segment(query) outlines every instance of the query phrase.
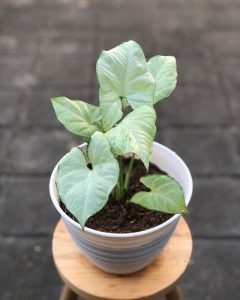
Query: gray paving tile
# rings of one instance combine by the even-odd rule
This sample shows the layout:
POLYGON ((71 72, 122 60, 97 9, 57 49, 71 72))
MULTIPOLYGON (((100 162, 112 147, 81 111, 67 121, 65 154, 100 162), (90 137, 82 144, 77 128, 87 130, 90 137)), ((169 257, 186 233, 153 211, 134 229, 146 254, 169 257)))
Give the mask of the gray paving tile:
POLYGON ((134 11, 136 10, 130 11, 123 11, 113 10, 109 11, 105 10, 99 14, 98 21, 98 30, 112 32, 118 31, 117 32, 131 31, 129 32, 136 31, 140 31, 142 32, 144 27, 146 24, 146 20, 144 19, 144 15, 147 14, 147 11, 134 11))
POLYGON ((21 58, 17 56, 10 56, 6 55, 8 56, 1 56, 0 61, 0 88, 3 89, 5 88, 11 90, 14 88, 25 88, 30 86, 34 84, 35 80, 33 76, 29 73, 29 69, 31 61, 31 58, 21 58))
POLYGON ((71 6, 60 8, 61 9, 47 10, 43 9, 43 13, 47 23, 47 28, 63 28, 66 30, 70 30, 74 32, 79 32, 77 31, 85 30, 89 31, 94 30, 95 22, 95 14, 94 10, 87 10, 83 9, 82 11, 80 4, 79 6, 73 5, 69 5, 71 6))
POLYGON ((23 36, 19 36, 16 32, 16 34, 1 34, 0 37, 0 54, 11 54, 11 55, 15 54, 27 57, 33 55, 37 50, 38 45, 37 44, 37 39, 35 35, 31 35, 31 34, 23 36))
POLYGON ((194 241, 194 250, 192 259, 192 263, 182 281, 183 291, 186 299, 203 300, 210 300, 217 299, 221 300, 232 299, 237 299, 240 297, 239 288, 239 283, 238 279, 240 275, 239 255, 240 247, 240 240, 233 241, 194 241))
POLYGON ((117 29, 119 32, 137 29, 141 31, 144 29, 148 31, 157 30, 169 31, 176 30, 187 30, 190 28, 194 30, 204 29, 204 22, 199 13, 198 6, 194 5, 187 5, 176 7, 173 6, 169 7, 166 2, 162 5, 154 1, 143 2, 133 1, 132 8, 135 4, 135 9, 131 9, 131 4, 129 9, 125 8, 126 9, 118 9, 118 6, 114 4, 103 6, 104 10, 99 15, 99 25, 104 30, 112 31, 117 29))
POLYGON ((194 129, 168 129, 163 132, 158 132, 158 136, 164 135, 164 143, 181 156, 189 166, 191 171, 195 174, 208 175, 239 174, 240 168, 240 161, 237 144, 233 136, 229 130, 219 129, 214 130, 194 129))
POLYGON ((124 1, 119 0, 113 1, 109 0, 105 0, 103 1, 102 1, 98 8, 100 12, 105 11, 110 12, 117 11, 121 13, 122 12, 127 12, 127 11, 131 12, 135 11, 136 12, 142 12, 143 10, 147 11, 151 11, 159 8, 159 1, 157 0, 150 0, 147 2, 143 0, 134 0, 128 1, 127 6, 124 1))
POLYGON ((226 96, 228 99, 230 108, 233 116, 233 120, 236 124, 240 124, 240 120, 239 116, 240 110, 240 103, 239 99, 240 87, 239 83, 240 81, 240 75, 238 71, 240 66, 240 62, 238 58, 236 57, 230 57, 223 60, 219 56, 217 60, 218 62, 218 67, 221 78, 222 83, 225 90, 226 96))
POLYGON ((164 28, 156 28, 147 34, 152 39, 152 43, 154 46, 155 56, 158 52, 163 55, 171 55, 176 56, 177 59, 182 58, 189 58, 189 55, 193 60, 194 56, 197 62, 200 56, 200 59, 207 58, 212 56, 210 47, 211 43, 206 39, 206 35, 204 30, 184 30, 164 31, 163 32, 164 28))
POLYGON ((23 127, 30 127, 42 125, 43 126, 61 126, 57 119, 50 101, 50 97, 54 97, 56 95, 45 91, 42 92, 30 92, 24 95, 23 98, 19 113, 19 125, 23 127))
POLYGON ((37 177, 38 178, 30 177, 8 177, 1 180, 0 199, 0 204, 1 208, 0 213, 0 234, 5 235, 29 235, 40 234, 51 235, 54 227, 58 220, 59 216, 53 206, 50 199, 48 186, 49 182, 49 178, 37 177))
POLYGON ((86 85, 90 86, 93 81, 93 72, 95 72, 95 63, 90 56, 85 59, 79 56, 79 60, 75 59, 64 60, 62 56, 58 56, 53 60, 44 60, 38 61, 33 72, 34 75, 37 79, 38 85, 42 86, 42 88, 46 86, 59 86, 63 85, 69 86, 73 86, 77 87, 86 85))
POLYGON ((240 111, 240 106, 238 94, 238 87, 235 91, 235 89, 230 89, 232 90, 228 92, 228 95, 230 103, 232 113, 235 123, 239 125, 240 123, 239 113, 240 111))
POLYGON ((170 124, 193 125, 225 124, 229 124, 230 120, 230 113, 228 104, 226 100, 218 89, 200 89, 194 88, 190 86, 177 86, 175 92, 167 99, 155 105, 158 115, 157 124, 170 124))
POLYGON ((94 0, 90 1, 86 0, 44 0, 40 1, 36 0, 3 0, 2 2, 7 8, 16 9, 39 8, 49 8, 53 9, 56 8, 63 7, 67 8, 70 5, 74 5, 78 8, 81 9, 85 9, 91 6, 92 7, 96 1, 94 0))
POLYGON ((240 74, 236 71, 238 70, 240 65, 240 61, 237 57, 233 57, 229 56, 230 57, 225 57, 225 59, 224 60, 219 57, 215 60, 217 60, 218 68, 222 77, 222 81, 224 85, 229 87, 229 89, 233 87, 239 87, 240 78, 240 74))
MULTIPOLYGON (((32 96, 31 95, 31 94, 35 94, 42 98, 48 98, 52 97, 65 96, 71 99, 78 99, 86 101, 89 100, 89 102, 94 103, 98 103, 95 101, 99 100, 96 97, 92 99, 92 95, 96 96, 98 93, 98 87, 94 87, 90 86, 90 87, 84 85, 82 86, 78 86, 74 87, 66 85, 54 86, 55 85, 51 85, 43 87, 39 86, 37 86, 33 87, 33 88, 25 93, 26 94, 25 99, 32 96)), ((36 98, 39 99, 41 98, 36 98)))
POLYGON ((206 20, 210 29, 225 29, 223 30, 230 29, 240 29, 240 20, 239 16, 240 12, 240 5, 231 5, 229 4, 228 6, 224 5, 216 5, 211 9, 210 10, 208 6, 205 10, 206 20))
MULTIPOLYGON (((98 1, 99 0, 91 0, 93 1, 85 0, 48 0, 42 0, 40 4, 39 1, 35 0, 34 0, 36 3, 36 5, 45 5, 43 6, 55 5, 59 7, 66 7, 70 5, 77 5, 75 6, 79 9, 83 9, 94 8, 94 4, 95 6, 98 1)), ((15 1, 17 0, 13 0, 15 1)))
POLYGON ((0 17, 0 22, 2 23, 4 21, 7 14, 7 9, 5 3, 3 3, 1 4, 0 17))
POLYGON ((24 100, 22 102, 21 107, 19 113, 19 121, 20 126, 26 127, 37 126, 44 126, 42 127, 51 126, 60 126, 60 124, 56 117, 50 101, 51 97, 61 96, 65 96, 71 99, 79 99, 87 102, 93 104, 98 104, 98 100, 93 94, 93 89, 84 88, 77 90, 68 89, 63 86, 62 87, 53 89, 53 88, 47 90, 33 91, 27 93, 23 96, 24 100))
POLYGON ((58 55, 65 59, 70 59, 74 57, 79 58, 79 57, 83 58, 91 56, 92 57, 94 53, 94 43, 95 37, 93 33, 86 32, 74 34, 69 34, 65 33, 65 36, 57 30, 49 30, 42 34, 41 42, 38 48, 39 55, 39 59, 53 59, 58 55))
POLYGON ((151 15, 145 14, 146 20, 148 20, 148 25, 151 30, 164 30, 168 31, 177 30, 183 30, 188 31, 191 27, 191 30, 200 30, 205 29, 205 21, 200 12, 199 6, 195 5, 188 5, 173 7, 175 6, 166 6, 159 4, 159 9, 154 11, 151 15))
POLYGON ((240 201, 240 190, 239 179, 229 178, 224 177, 222 178, 194 178, 194 191, 191 204, 190 205, 190 214, 187 218, 188 221, 192 230, 193 235, 199 237, 210 237, 214 238, 221 237, 240 237, 240 221, 239 217, 240 201))
POLYGON ((219 55, 219 59, 223 60, 221 58, 223 54, 230 56, 228 57, 235 56, 239 56, 240 54, 239 50, 240 44, 240 32, 237 30, 216 30, 208 32, 207 37, 206 37, 208 41, 215 53, 215 54, 219 55))
POLYGON ((215 7, 224 7, 224 5, 226 9, 228 9, 230 5, 233 6, 239 6, 239 1, 237 0, 230 0, 227 2, 224 0, 204 0, 202 1, 206 7, 214 8, 215 7))
POLYGON ((202 86, 205 88, 218 88, 219 84, 217 73, 217 68, 216 70, 215 64, 211 58, 202 56, 194 57, 190 56, 180 57, 177 56, 177 68, 179 76, 178 77, 178 84, 185 85, 190 85, 192 86, 197 85, 202 86))
POLYGON ((11 173, 43 174, 50 173, 55 165, 61 157, 73 147, 81 143, 81 139, 79 139, 68 132, 63 128, 59 129, 61 130, 56 129, 52 130, 48 129, 42 130, 37 129, 31 130, 20 131, 18 135, 14 138, 10 146, 9 155, 7 162, 7 170, 11 173))
POLYGON ((48 6, 44 6, 40 7, 36 5, 34 6, 16 7, 10 11, 12 12, 7 19, 3 24, 2 29, 3 34, 13 34, 17 32, 21 35, 29 34, 30 33, 35 34, 47 29, 55 28, 62 29, 74 32, 82 31, 87 29, 89 31, 94 29, 95 23, 95 15, 94 10, 89 10, 81 9, 80 5, 72 4, 68 6, 58 6, 48 9, 48 6))
POLYGON ((11 138, 11 130, 7 129, 0 129, 0 172, 3 164, 5 160, 6 159, 7 151, 8 150, 11 138))
POLYGON ((9 91, 0 91, 0 107, 2 112, 4 112, 5 113, 1 113, 0 121, 0 125, 6 125, 13 124, 16 114, 18 110, 19 99, 20 97, 18 93, 16 93, 9 91))
POLYGON ((2 0, 1 3, 2 6, 9 8, 15 7, 19 7, 23 6, 25 7, 33 4, 33 1, 31 0, 18 0, 20 1, 12 0, 2 0))
POLYGON ((5 35, 13 35, 11 34, 17 35, 17 33, 21 35, 23 33, 30 34, 28 33, 34 34, 46 27, 47 22, 46 21, 46 16, 43 11, 40 11, 36 9, 30 9, 32 8, 26 9, 20 9, 20 7, 16 7, 16 9, 11 10, 11 13, 9 13, 8 18, 6 18, 4 23, 2 25, 2 33, 5 35))
POLYGON ((0 241, 1 252, 0 261, 2 268, 2 272, 0 272, 1 292, 1 300, 23 299, 26 300, 37 299, 42 300, 57 299, 61 288, 61 282, 55 270, 51 254, 51 240, 47 239, 42 239, 14 238, 11 237, 7 238, 1 238, 0 241))
POLYGON ((161 8, 163 5, 169 8, 169 9, 172 8, 174 9, 181 8, 183 9, 185 6, 191 7, 193 8, 198 6, 199 2, 199 0, 173 0, 169 1, 167 0, 163 0, 159 2, 158 9, 162 9, 161 8))

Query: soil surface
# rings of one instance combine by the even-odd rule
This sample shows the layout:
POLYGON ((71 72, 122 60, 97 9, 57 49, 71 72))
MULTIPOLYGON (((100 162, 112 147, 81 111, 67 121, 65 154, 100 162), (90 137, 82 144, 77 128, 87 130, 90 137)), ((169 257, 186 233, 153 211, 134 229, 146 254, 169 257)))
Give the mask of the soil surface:
MULTIPOLYGON (((102 210, 91 217, 89 219, 86 224, 86 227, 104 232, 119 233, 128 233, 142 231, 156 226, 166 221, 174 215, 155 211, 144 208, 136 204, 128 202, 136 192, 149 190, 139 181, 140 177, 150 174, 166 174, 153 164, 150 163, 148 173, 140 160, 135 160, 131 179, 128 192, 125 195, 124 201, 115 201, 110 194, 108 202, 102 210)), ((67 215, 76 221, 76 219, 66 208, 61 201, 60 205, 67 215)), ((126 170, 130 159, 123 159, 123 166, 125 172, 126 170)))

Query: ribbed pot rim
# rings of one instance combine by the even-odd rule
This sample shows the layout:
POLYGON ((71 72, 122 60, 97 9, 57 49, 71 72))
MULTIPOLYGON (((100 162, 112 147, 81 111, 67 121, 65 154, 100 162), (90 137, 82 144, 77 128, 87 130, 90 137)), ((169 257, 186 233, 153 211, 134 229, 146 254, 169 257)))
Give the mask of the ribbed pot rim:
MULTIPOLYGON (((166 227, 171 223, 175 221, 181 214, 176 214, 163 223, 157 226, 142 231, 130 233, 112 233, 95 230, 87 227, 84 228, 84 232, 85 232, 102 237, 115 238, 130 238, 142 236, 146 235, 151 234, 166 227)), ((58 198, 55 186, 55 181, 58 165, 64 157, 64 155, 56 165, 53 170, 50 178, 49 187, 50 196, 54 206, 63 218, 64 219, 80 230, 83 231, 83 230, 79 223, 70 218, 61 208, 59 204, 58 198)), ((161 148, 161 151, 164 151, 173 156, 178 160, 182 167, 188 182, 188 189, 185 195, 185 200, 187 206, 190 201, 192 195, 193 185, 192 177, 190 172, 187 166, 183 160, 173 151, 167 147, 157 142, 153 142, 153 147, 157 147, 161 148)), ((86 147, 86 143, 84 143, 79 146, 80 149, 86 147)))

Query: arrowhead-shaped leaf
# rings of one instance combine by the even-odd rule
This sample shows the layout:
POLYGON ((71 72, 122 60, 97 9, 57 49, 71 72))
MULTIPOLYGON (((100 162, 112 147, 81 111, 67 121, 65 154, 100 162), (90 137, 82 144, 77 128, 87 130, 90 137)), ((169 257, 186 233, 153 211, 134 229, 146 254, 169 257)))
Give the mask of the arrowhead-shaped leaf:
MULTIPOLYGON (((143 52, 140 46, 135 41, 128 41, 108 51, 103 51, 97 63, 97 74, 100 85, 99 95, 103 118, 103 126, 105 130, 109 130, 115 123, 121 119, 122 115, 122 100, 127 101, 132 108, 135 109, 145 104, 153 105, 153 98, 155 83, 149 71, 148 70, 146 60, 143 52)), ((125 101, 124 104, 126 106, 125 101)))
POLYGON ((141 159, 146 167, 148 168, 150 158, 152 150, 153 140, 155 136, 156 130, 155 122, 156 120, 156 114, 154 108, 151 106, 145 105, 138 108, 127 115, 118 125, 107 132, 106 135, 108 139, 113 153, 117 155, 123 155, 127 153, 134 153, 138 155, 141 159))
POLYGON ((155 84, 156 84, 155 88, 154 97, 154 103, 155 103, 169 96, 175 88, 176 86, 177 71, 176 70, 176 61, 174 57, 170 56, 162 56, 158 56, 152 57, 148 62, 147 64, 150 72, 155 80, 155 84))
POLYGON ((111 152, 109 144, 103 133, 97 132, 92 137, 88 149, 88 153, 89 159, 92 164, 92 169, 88 168, 88 163, 82 151, 77 147, 73 148, 65 157, 61 163, 60 161, 57 177, 57 186, 61 199, 68 209, 77 219, 83 228, 89 217, 90 217, 102 209, 106 203, 111 192, 117 182, 119 174, 119 166, 117 161, 111 152))
POLYGON ((137 204, 149 209, 169 213, 188 213, 185 203, 183 190, 177 181, 170 177, 165 175, 150 175, 141 178, 140 181, 147 187, 152 191, 147 192, 143 191, 135 194, 130 201, 137 204))
POLYGON ((101 115, 100 112, 100 108, 90 104, 84 102, 79 100, 71 100, 65 97, 57 97, 51 99, 56 115, 58 119, 64 126, 66 128, 71 132, 82 137, 86 140, 89 140, 94 132, 101 131, 100 126, 101 115))

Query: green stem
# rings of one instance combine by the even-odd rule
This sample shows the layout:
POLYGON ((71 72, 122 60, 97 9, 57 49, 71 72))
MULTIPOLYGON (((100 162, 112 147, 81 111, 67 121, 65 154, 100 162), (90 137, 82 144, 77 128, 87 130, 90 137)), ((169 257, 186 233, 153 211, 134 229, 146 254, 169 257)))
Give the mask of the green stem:
POLYGON ((119 180, 118 184, 119 188, 120 198, 123 198, 124 194, 123 185, 123 172, 122 157, 120 156, 118 156, 119 168, 119 180))
POLYGON ((121 199, 121 195, 120 190, 119 182, 118 182, 115 188, 115 197, 116 201, 119 201, 121 199))
POLYGON ((132 172, 134 162, 135 154, 133 154, 131 158, 129 163, 128 168, 125 179, 124 186, 124 190, 127 191, 129 187, 129 184, 132 172))

